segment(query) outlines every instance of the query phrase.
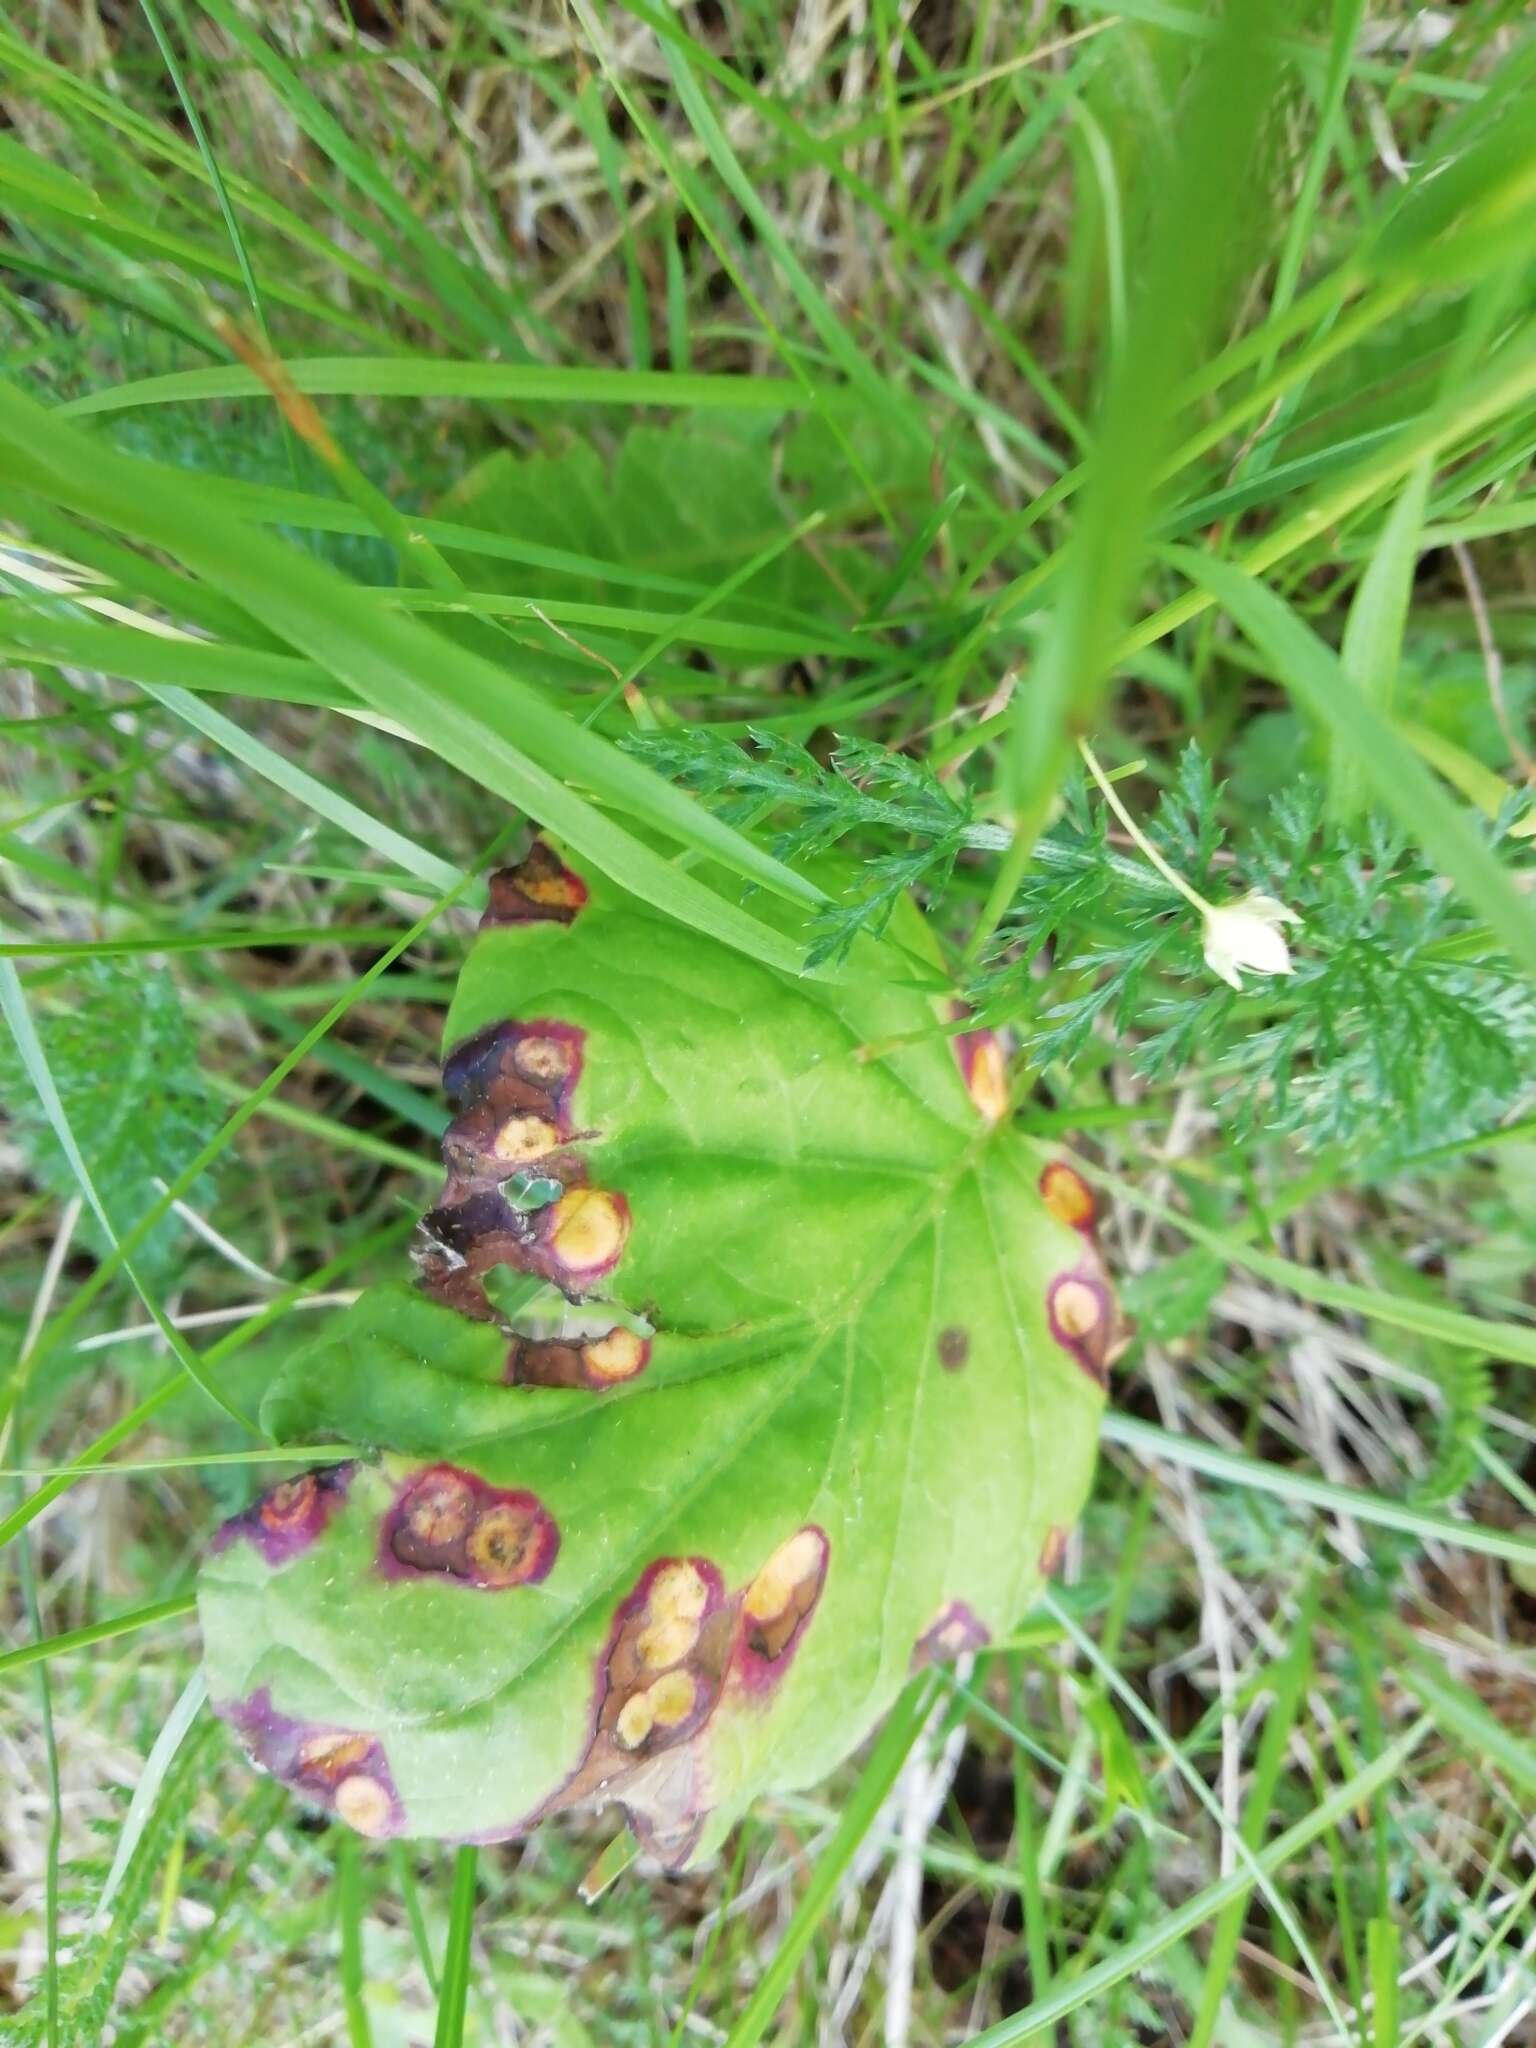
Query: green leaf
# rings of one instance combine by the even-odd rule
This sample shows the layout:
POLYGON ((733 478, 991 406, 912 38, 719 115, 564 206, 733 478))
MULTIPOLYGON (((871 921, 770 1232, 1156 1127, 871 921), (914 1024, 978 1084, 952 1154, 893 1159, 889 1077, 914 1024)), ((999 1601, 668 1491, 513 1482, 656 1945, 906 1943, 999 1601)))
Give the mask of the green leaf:
POLYGON ((1155 1343, 1169 1342, 1202 1327, 1225 1278, 1225 1269, 1220 1259, 1203 1246, 1193 1246, 1136 1276, 1124 1291, 1125 1306, 1139 1333, 1155 1343))
POLYGON ((1144 1813, 1151 1807, 1148 1791, 1140 1770, 1135 1749, 1107 1694, 1101 1688, 1086 1693, 1082 1703, 1084 1716, 1096 1739, 1105 1797, 1105 1819, 1110 1822, 1125 1806, 1144 1813))
MULTIPOLYGON (((455 561, 472 585, 555 599, 613 604, 633 601, 633 589, 650 585, 706 594, 792 530, 797 511, 778 485, 771 418, 742 414, 679 419, 665 427, 633 425, 610 462, 586 439, 527 456, 500 449, 466 475, 437 509, 457 525, 491 531, 505 539, 561 551, 570 565, 530 576, 529 565, 489 578, 480 563, 455 561)), ((741 586, 741 596, 810 615, 847 612, 847 599, 807 551, 791 547, 741 586)), ((804 494, 809 505, 858 517, 866 509, 863 493, 850 493, 845 466, 836 479, 818 479, 822 489, 804 494)), ((870 584, 881 566, 873 555, 848 547, 856 583, 870 584)))
MULTIPOLYGON (((335 1437, 379 1455, 290 1481, 226 1527, 203 1571, 201 1599, 211 1697, 270 1771, 369 1832, 486 1840, 522 1833, 552 1810, 620 1801, 643 1841, 673 1866, 709 1852, 758 1790, 809 1786, 854 1748, 923 1661, 953 1656, 1011 1628, 1055 1558, 1088 1488, 1108 1360, 1121 1333, 1081 1178, 1007 1125, 999 1049, 987 1033, 948 1037, 940 1006, 907 989, 819 983, 778 974, 668 920, 539 843, 522 866, 492 879, 491 906, 448 1017, 446 1189, 422 1227, 420 1288, 376 1286, 270 1389, 262 1419, 280 1442, 335 1437), (547 1284, 502 1324, 484 1290, 503 1266, 547 1284), (561 1192, 533 1211, 509 1203, 503 1185, 535 1165, 561 1192)), ((905 941, 923 945, 921 920, 904 905, 905 941)))

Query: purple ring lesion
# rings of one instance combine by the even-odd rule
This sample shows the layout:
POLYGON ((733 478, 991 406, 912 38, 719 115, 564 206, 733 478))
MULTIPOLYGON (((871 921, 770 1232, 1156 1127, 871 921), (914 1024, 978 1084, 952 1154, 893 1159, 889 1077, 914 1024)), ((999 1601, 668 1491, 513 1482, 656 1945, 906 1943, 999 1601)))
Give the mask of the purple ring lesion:
POLYGON ((991 1641, 991 1632, 964 1600, 954 1599, 942 1606, 932 1621, 918 1638, 912 1653, 911 1668, 914 1672, 933 1664, 952 1663, 962 1656, 986 1647, 991 1641))
POLYGON ((245 1699, 217 1703, 214 1711, 235 1730, 253 1763, 314 1805, 326 1811, 369 1838, 383 1839, 403 1834, 407 1820, 381 1740, 369 1732, 291 1717, 276 1710, 269 1689, 261 1686, 245 1699))
POLYGON ((474 1473, 446 1462, 413 1473, 381 1520, 377 1562, 379 1571, 390 1580, 446 1577, 473 1588, 500 1591, 539 1583, 551 1572, 561 1543, 555 1520, 534 1494, 523 1490, 494 1487, 474 1473))
POLYGON ((270 1488, 250 1508, 224 1522, 212 1539, 211 1550, 215 1555, 241 1539, 254 1545, 269 1565, 282 1566, 310 1548, 345 1504, 358 1461, 351 1460, 305 1471, 270 1488))
POLYGON ((1047 1294, 1047 1317, 1052 1337, 1102 1390, 1108 1390, 1110 1369, 1129 1344, 1133 1328, 1121 1312, 1102 1260, 1090 1245, 1077 1265, 1052 1279, 1047 1294))
POLYGON ((554 1018, 507 1020, 487 1027, 455 1047, 443 1065, 444 1088, 457 1111, 443 1139, 443 1160, 450 1179, 444 1200, 451 1199, 454 1184, 498 1186, 519 1170, 546 1160, 573 1140, 572 1102, 584 1066, 586 1033, 579 1027, 554 1018))
POLYGON ((823 1527, 808 1523, 779 1544, 741 1594, 741 1615, 732 1671, 737 1684, 748 1692, 761 1694, 781 1684, 820 1602, 826 1580, 830 1556, 830 1541, 823 1527))

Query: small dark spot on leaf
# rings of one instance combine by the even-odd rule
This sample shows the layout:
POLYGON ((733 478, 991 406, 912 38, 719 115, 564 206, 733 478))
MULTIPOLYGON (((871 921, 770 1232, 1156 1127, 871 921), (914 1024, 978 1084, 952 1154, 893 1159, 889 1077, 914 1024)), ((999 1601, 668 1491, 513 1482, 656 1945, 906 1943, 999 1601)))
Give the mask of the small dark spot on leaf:
POLYGON ((939 1362, 947 1371, 958 1371, 967 1363, 970 1349, 970 1337, 968 1332, 960 1326, 948 1326, 940 1333, 937 1347, 939 1362))

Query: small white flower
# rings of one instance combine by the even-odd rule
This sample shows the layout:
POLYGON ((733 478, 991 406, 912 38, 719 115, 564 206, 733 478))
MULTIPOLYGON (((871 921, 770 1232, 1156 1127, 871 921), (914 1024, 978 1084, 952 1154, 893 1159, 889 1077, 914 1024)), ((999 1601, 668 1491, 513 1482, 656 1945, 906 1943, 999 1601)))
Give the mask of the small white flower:
POLYGON ((1224 907, 1205 906, 1203 944, 1205 961, 1213 972, 1235 989, 1242 989, 1241 967, 1263 975, 1286 975, 1294 971, 1282 924, 1300 924, 1299 914, 1270 895, 1254 892, 1224 907))

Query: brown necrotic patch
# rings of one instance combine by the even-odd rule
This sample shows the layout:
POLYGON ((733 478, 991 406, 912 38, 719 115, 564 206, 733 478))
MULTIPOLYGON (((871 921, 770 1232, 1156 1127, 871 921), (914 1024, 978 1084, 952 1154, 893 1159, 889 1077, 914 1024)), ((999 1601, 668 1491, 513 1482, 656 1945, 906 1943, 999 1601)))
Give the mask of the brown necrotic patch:
POLYGON ((588 889, 583 879, 561 861, 545 842, 536 839, 522 863, 496 872, 490 877, 488 906, 481 919, 480 930, 551 922, 569 925, 588 902, 588 889))
POLYGON ((830 1547, 824 1530, 809 1524, 793 1534, 772 1553, 742 1594, 736 1667, 739 1677, 751 1688, 777 1682, 795 1650, 819 1600, 825 1580, 830 1547))
POLYGON ((585 1035, 579 1028, 556 1020, 540 1019, 527 1022, 509 1021, 489 1027, 455 1048, 444 1063, 444 1086, 457 1111, 442 1145, 451 1188, 456 1180, 471 1186, 500 1185, 522 1166, 546 1161, 572 1138, 571 1102, 583 1065, 585 1035))
POLYGON ((379 1568, 392 1578, 442 1574, 478 1588, 500 1590, 536 1583, 548 1575, 559 1549, 558 1527, 533 1493, 494 1487, 464 1469, 441 1463, 417 1473, 404 1486, 381 1522, 379 1568))
POLYGON ((538 1339, 514 1335, 510 1346, 505 1377, 508 1383, 603 1391, 637 1377, 650 1361, 651 1343, 620 1325, 589 1339, 538 1339))
POLYGON ((424 1242, 417 1256, 423 1286, 440 1301, 482 1321, 496 1320, 496 1312, 483 1287, 484 1275, 502 1264, 552 1283, 574 1302, 594 1291, 618 1263, 631 1227, 628 1205, 620 1194, 577 1184, 542 1209, 524 1213, 508 1202, 498 1189, 472 1191, 459 1201, 442 1203, 423 1219, 424 1242))
POLYGON ((592 1717, 581 1757, 559 1788, 513 1830, 523 1834, 554 1812, 618 1801, 640 1841, 669 1868, 680 1868, 692 1853, 713 1800, 709 1738, 716 1709, 727 1696, 767 1692, 782 1676, 819 1598, 826 1571, 828 1543, 821 1529, 807 1526, 779 1546, 742 1593, 728 1598, 719 1569, 703 1556, 671 1556, 652 1562, 616 1609, 605 1643, 595 1661, 592 1717))
POLYGON ((1065 1558, 1069 1534, 1067 1528, 1053 1524, 1048 1530, 1040 1552, 1039 1569, 1043 1577, 1052 1577, 1059 1571, 1065 1558))
MULTIPOLYGON (((418 1260, 423 1286, 439 1300, 481 1321, 496 1320, 483 1284, 485 1274, 502 1265, 543 1278, 577 1300, 611 1272, 622 1253, 630 1225, 629 1208, 619 1193, 589 1186, 584 1165, 572 1148, 584 1134, 572 1129, 572 1101, 584 1066, 585 1034, 579 1028, 551 1018, 492 1025, 456 1048, 444 1065, 445 1085, 458 1110, 442 1143, 447 1177, 440 1203, 424 1217, 418 1260), (541 1180, 556 1192, 532 1206, 509 1198, 506 1183, 523 1175, 513 1194, 541 1180)), ((605 1360, 600 1356, 592 1370, 601 1375, 605 1360)))
POLYGON ((949 1326, 940 1332, 937 1344, 937 1353, 940 1364, 947 1371, 958 1371, 966 1365, 970 1351, 970 1337, 968 1332, 960 1326, 949 1326))

